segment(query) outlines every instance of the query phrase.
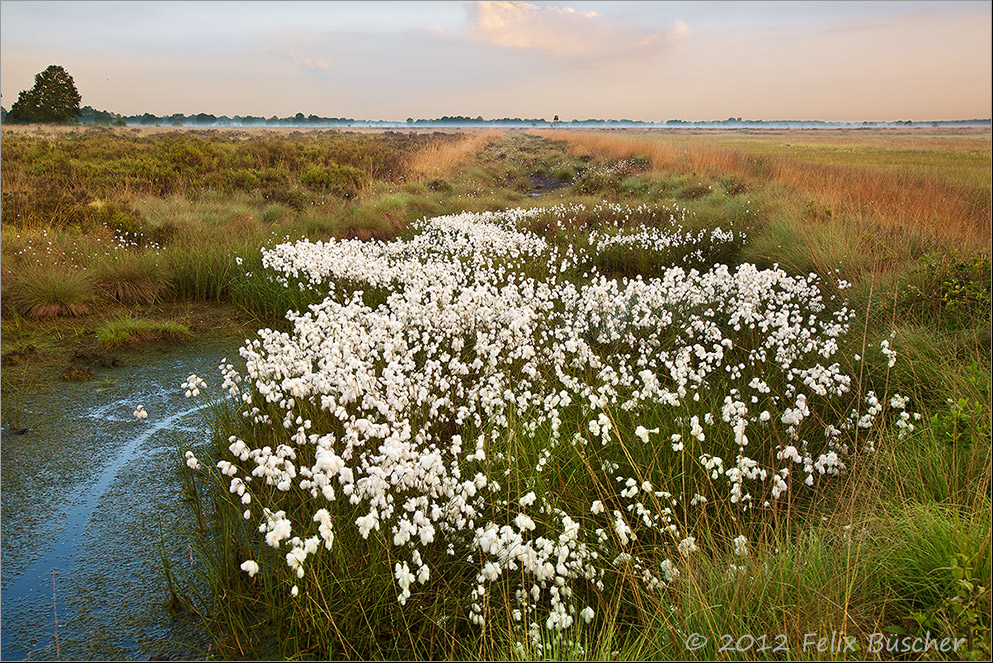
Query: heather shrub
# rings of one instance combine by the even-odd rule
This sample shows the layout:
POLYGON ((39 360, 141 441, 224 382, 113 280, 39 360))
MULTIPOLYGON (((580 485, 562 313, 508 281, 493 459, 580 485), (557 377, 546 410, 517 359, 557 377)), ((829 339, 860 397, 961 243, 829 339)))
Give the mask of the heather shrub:
POLYGON ((346 199, 355 197, 367 183, 367 178, 363 171, 348 165, 332 164, 328 166, 313 166, 306 170, 301 178, 301 182, 312 189, 346 199))

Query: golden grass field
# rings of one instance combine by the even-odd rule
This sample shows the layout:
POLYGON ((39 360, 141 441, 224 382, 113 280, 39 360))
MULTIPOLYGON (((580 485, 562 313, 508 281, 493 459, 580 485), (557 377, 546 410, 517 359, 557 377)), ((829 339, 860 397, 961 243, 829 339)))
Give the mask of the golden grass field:
POLYGON ((655 171, 734 173, 752 180, 781 184, 793 191, 818 196, 829 206, 840 209, 870 229, 874 224, 897 225, 938 233, 961 248, 981 248, 990 244, 990 131, 986 129, 964 130, 922 128, 910 130, 839 130, 702 131, 607 133, 548 131, 540 135, 567 141, 576 151, 612 158, 648 156, 655 171))

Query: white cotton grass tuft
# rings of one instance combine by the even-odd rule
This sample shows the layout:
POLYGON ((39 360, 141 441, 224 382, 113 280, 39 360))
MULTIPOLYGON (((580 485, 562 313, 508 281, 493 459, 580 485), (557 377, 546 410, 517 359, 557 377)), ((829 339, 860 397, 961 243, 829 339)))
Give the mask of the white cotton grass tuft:
POLYGON ((206 382, 201 378, 195 374, 191 374, 186 380, 181 383, 181 389, 185 390, 184 394, 186 398, 190 398, 199 396, 201 388, 206 388, 206 382))
MULTIPOLYGON (((260 545, 280 549, 289 578, 303 579, 348 527, 372 545, 389 545, 397 601, 405 606, 417 587, 439 580, 429 563, 438 547, 477 579, 465 600, 471 622, 484 625, 496 584, 506 584, 514 598, 508 614, 542 614, 533 626, 564 632, 578 617, 590 623, 595 613, 577 598, 603 589, 607 574, 632 572, 652 592, 680 579, 680 565, 699 545, 677 514, 683 509, 760 509, 844 470, 848 457, 886 414, 883 404, 907 406, 905 399, 852 394, 853 384, 834 357, 854 315, 843 303, 827 305, 817 275, 793 276, 782 270, 717 264, 703 271, 672 264, 655 278, 609 279, 595 268, 599 252, 627 247, 658 253, 679 249, 703 261, 706 249, 744 240, 733 228, 691 232, 682 226, 685 210, 605 204, 594 209, 614 218, 638 218, 639 224, 603 224, 574 246, 558 247, 522 228, 557 223, 591 210, 579 206, 452 215, 419 221, 412 239, 378 243, 335 239, 278 244, 262 251, 262 265, 274 283, 324 295, 322 302, 287 315, 290 331, 263 330, 240 350, 243 369, 222 361, 222 388, 239 403, 246 430, 229 437, 215 464, 239 514, 260 532, 260 545), (595 463, 604 480, 574 509, 547 488, 543 477, 557 477, 570 446, 595 463), (696 475, 696 492, 670 494, 670 465, 696 475), (524 462, 501 443, 509 439, 535 440, 535 451, 524 462), (657 467, 631 467, 631 444, 660 458, 657 467), (369 307, 364 291, 385 289, 386 303, 369 307), (649 563, 646 552, 663 535, 661 557, 649 563), (252 429, 278 431, 277 439, 252 440, 252 429), (833 421, 820 421, 822 412, 840 412, 833 421)), ((207 388, 204 379, 192 374, 180 386, 191 399, 207 388)), ((747 539, 734 538, 735 555, 748 556, 747 539)), ((254 561, 241 565, 252 577, 260 570, 254 561)))

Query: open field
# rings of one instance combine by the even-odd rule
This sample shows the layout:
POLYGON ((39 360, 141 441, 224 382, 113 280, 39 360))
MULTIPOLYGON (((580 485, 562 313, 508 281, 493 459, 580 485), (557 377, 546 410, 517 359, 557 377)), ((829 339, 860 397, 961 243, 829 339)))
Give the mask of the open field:
POLYGON ((579 151, 618 158, 649 155, 655 170, 730 172, 742 178, 780 184, 797 193, 817 194, 820 204, 863 222, 919 227, 925 232, 941 232, 954 243, 980 248, 988 244, 990 211, 989 180, 990 144, 988 131, 920 131, 909 132, 811 131, 727 132, 672 134, 634 134, 619 136, 603 133, 547 132, 543 135, 566 140, 579 151))
POLYGON ((202 618, 219 658, 746 659, 916 658, 913 643, 937 640, 929 658, 986 658, 990 651, 990 132, 917 129, 904 131, 426 132, 62 130, 4 129, 2 137, 3 418, 6 425, 38 379, 50 379, 81 350, 208 336, 211 313, 252 330, 239 357, 216 375, 192 376, 182 387, 210 404, 213 439, 178 453, 200 575, 174 578, 173 600, 202 618), (818 649, 818 639, 843 632, 850 640, 818 649))

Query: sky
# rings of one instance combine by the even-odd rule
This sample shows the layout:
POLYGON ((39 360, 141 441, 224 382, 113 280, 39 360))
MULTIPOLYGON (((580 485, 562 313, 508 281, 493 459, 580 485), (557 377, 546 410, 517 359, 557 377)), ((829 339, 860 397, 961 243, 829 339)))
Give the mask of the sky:
POLYGON ((49 64, 60 64, 72 75, 84 105, 123 114, 296 115, 379 120, 431 119, 447 115, 548 119, 719 120, 735 117, 754 120, 915 121, 991 118, 991 23, 991 1, 773 2, 660 2, 612 0, 603 2, 366 2, 164 1, 63 2, 2 0, 0 10, 0 102, 7 110, 49 64))

